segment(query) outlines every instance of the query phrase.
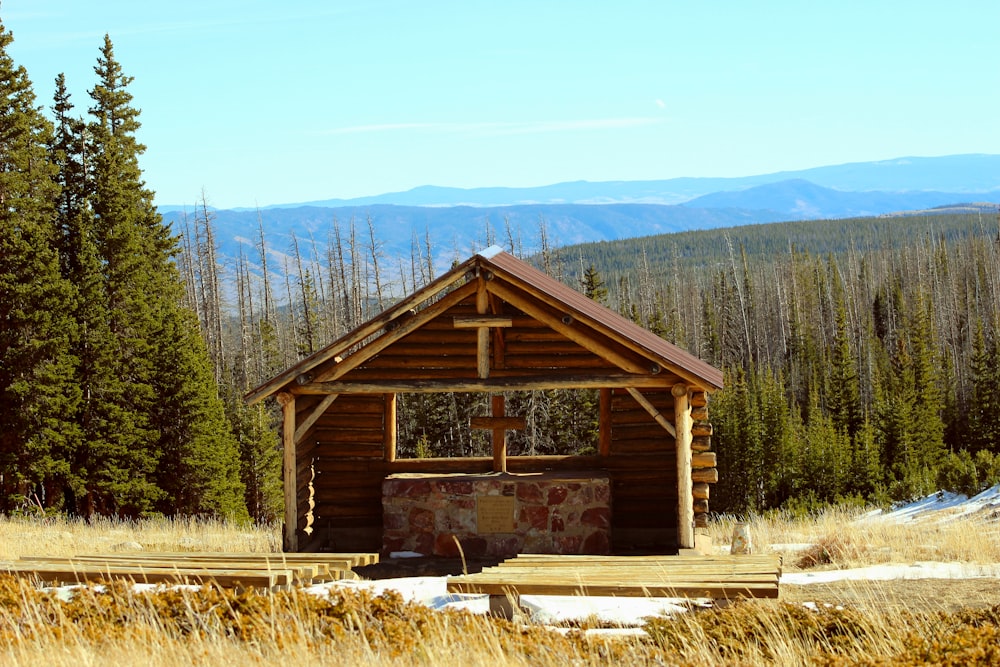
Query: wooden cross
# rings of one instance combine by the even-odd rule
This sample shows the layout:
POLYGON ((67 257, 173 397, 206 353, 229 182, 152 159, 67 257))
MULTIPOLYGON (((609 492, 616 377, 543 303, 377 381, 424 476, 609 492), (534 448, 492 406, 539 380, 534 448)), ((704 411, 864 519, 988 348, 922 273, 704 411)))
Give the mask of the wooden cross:
MULTIPOLYGON (((477 329, 477 374, 480 379, 485 379, 489 377, 490 367, 490 336, 491 330, 502 328, 511 327, 513 323, 511 317, 505 317, 501 315, 489 314, 491 309, 490 296, 486 288, 486 281, 492 278, 492 275, 480 275, 476 296, 476 306, 477 316, 457 316, 453 318, 453 326, 457 329, 463 329, 473 328, 477 329)), ((498 349, 498 353, 502 353, 502 344, 498 349)))
POLYGON ((511 417, 505 416, 505 397, 501 394, 494 394, 491 399, 492 417, 471 417, 470 422, 471 429, 490 430, 493 454, 493 472, 507 472, 506 455, 506 431, 513 429, 522 430, 526 428, 526 420, 522 417, 511 417))

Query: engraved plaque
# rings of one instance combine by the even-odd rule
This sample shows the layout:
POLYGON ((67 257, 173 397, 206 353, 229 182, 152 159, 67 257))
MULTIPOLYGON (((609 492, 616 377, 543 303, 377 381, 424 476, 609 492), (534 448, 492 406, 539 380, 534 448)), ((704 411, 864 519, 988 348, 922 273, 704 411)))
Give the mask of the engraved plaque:
POLYGON ((515 507, 516 499, 512 496, 477 496, 477 529, 479 534, 511 533, 515 532, 515 507))

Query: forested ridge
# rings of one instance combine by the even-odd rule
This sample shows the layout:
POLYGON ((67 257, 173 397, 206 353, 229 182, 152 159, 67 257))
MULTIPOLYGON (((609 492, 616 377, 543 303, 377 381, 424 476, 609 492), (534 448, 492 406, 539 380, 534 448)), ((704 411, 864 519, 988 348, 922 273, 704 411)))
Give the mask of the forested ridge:
MULTIPOLYGON (((0 26, 0 83, 6 94, 0 119, 0 448, 0 511, 59 511, 81 515, 213 514, 271 520, 280 506, 280 460, 274 407, 246 407, 241 398, 248 390, 334 340, 435 277, 435 258, 443 250, 414 235, 408 257, 387 256, 372 220, 331 220, 326 238, 292 239, 288 248, 267 247, 262 220, 237 258, 220 258, 208 204, 170 228, 157 214, 139 166, 138 115, 109 38, 100 49, 88 112, 78 116, 60 76, 49 115, 38 106, 28 76, 5 53, 12 37, 0 26)), ((510 226, 483 230, 482 247, 496 243, 725 371, 727 382, 709 406, 721 479, 713 490, 712 509, 742 513, 792 504, 801 507, 848 498, 885 502, 944 488, 972 492, 1000 477, 1000 229, 995 216, 975 214, 780 223, 554 248, 547 242, 544 219, 539 224, 540 252, 526 254, 510 226)), ((527 417, 528 428, 512 437, 511 454, 584 452, 596 441, 596 398, 589 392, 510 393, 508 411, 527 417)), ((408 395, 400 399, 400 455, 475 455, 486 452, 485 435, 468 431, 468 416, 486 411, 488 396, 408 395)))
POLYGON ((1000 441, 1000 222, 996 215, 973 214, 782 223, 579 246, 559 251, 569 281, 598 271, 614 308, 726 371, 727 388, 714 396, 710 409, 721 478, 713 496, 713 509, 743 512, 797 503, 806 505, 851 497, 884 501, 908 498, 942 488, 972 493, 998 480, 997 450, 1000 441))

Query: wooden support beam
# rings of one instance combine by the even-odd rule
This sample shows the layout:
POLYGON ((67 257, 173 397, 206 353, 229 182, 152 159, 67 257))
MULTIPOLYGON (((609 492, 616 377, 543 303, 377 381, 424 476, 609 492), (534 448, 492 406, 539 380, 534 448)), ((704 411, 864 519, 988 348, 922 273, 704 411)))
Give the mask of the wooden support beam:
POLYGON ((294 395, 286 392, 282 392, 276 395, 283 412, 282 434, 283 456, 284 523, 283 546, 285 551, 292 552, 298 552, 297 527, 298 520, 296 471, 297 467, 296 452, 296 399, 294 395))
POLYGON ((308 417, 299 424, 295 431, 294 438, 296 445, 300 444, 308 431, 325 412, 333 402, 337 399, 339 394, 331 394, 324 397, 318 405, 313 410, 308 417))
MULTIPOLYGON (((481 326, 476 329, 477 337, 477 373, 479 378, 484 379, 489 377, 490 367, 490 329, 485 326, 481 326)), ((486 289, 485 277, 480 274, 477 281, 476 304, 477 313, 481 316, 486 315, 489 308, 489 296, 486 289)))
POLYGON ((662 414, 637 388, 631 387, 627 387, 628 393, 652 416, 654 420, 668 432, 672 436, 676 437, 676 433, 674 425, 669 422, 662 414))
POLYGON ((695 526, 692 471, 691 428, 692 423, 688 385, 681 383, 674 385, 671 392, 674 398, 674 410, 675 414, 674 425, 676 432, 676 448, 678 491, 678 538, 679 548, 695 548, 694 530, 695 526))
POLYGON ((394 393, 389 393, 384 395, 384 407, 383 418, 384 422, 383 433, 383 440, 384 460, 389 463, 395 462, 397 454, 397 395, 394 393))
MULTIPOLYGON (((506 429, 501 426, 497 427, 495 426, 492 431, 493 461, 493 471, 507 473, 506 450, 506 429)), ((505 414, 505 397, 501 394, 496 394, 491 397, 491 406, 494 418, 503 418, 505 414)))
POLYGON ((609 456, 611 452, 612 438, 612 389, 604 387, 599 390, 599 456, 609 456))
POLYGON ((412 380, 394 379, 385 379, 365 381, 344 381, 314 382, 291 388, 294 393, 308 395, 338 393, 348 394, 367 393, 411 393, 527 391, 561 389, 639 388, 663 389, 664 377, 621 374, 593 374, 583 375, 569 374, 563 375, 553 373, 543 377, 496 375, 486 379, 416 379, 412 380))

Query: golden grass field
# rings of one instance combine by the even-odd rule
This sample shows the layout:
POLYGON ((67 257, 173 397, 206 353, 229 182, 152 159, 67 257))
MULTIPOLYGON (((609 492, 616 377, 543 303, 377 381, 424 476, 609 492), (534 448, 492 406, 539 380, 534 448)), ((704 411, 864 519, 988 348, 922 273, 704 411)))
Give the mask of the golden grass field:
MULTIPOLYGON (((682 665, 1000 664, 1000 600, 995 579, 905 582, 856 582, 823 586, 782 586, 781 599, 748 601, 647 621, 645 636, 610 638, 585 634, 579 627, 557 631, 522 620, 509 621, 454 611, 437 612, 392 594, 379 597, 356 591, 337 592, 326 598, 296 590, 275 593, 175 589, 140 594, 127 585, 78 590, 72 597, 37 590, 27 582, 0 576, 0 665, 156 665, 166 667, 185 665, 323 664, 328 665, 682 665)), ((767 552, 772 544, 808 543, 820 546, 786 554, 784 569, 833 568, 919 560, 1000 563, 1000 534, 994 518, 974 517, 912 525, 858 521, 856 512, 832 511, 804 520, 775 515, 751 519, 751 534, 759 552, 767 552)), ((248 527, 210 521, 77 522, 58 519, 0 519, 0 561, 28 555, 62 556, 115 550, 274 552, 280 543, 277 527, 248 527)), ((711 528, 716 543, 726 543, 733 521, 722 518, 711 528)))

